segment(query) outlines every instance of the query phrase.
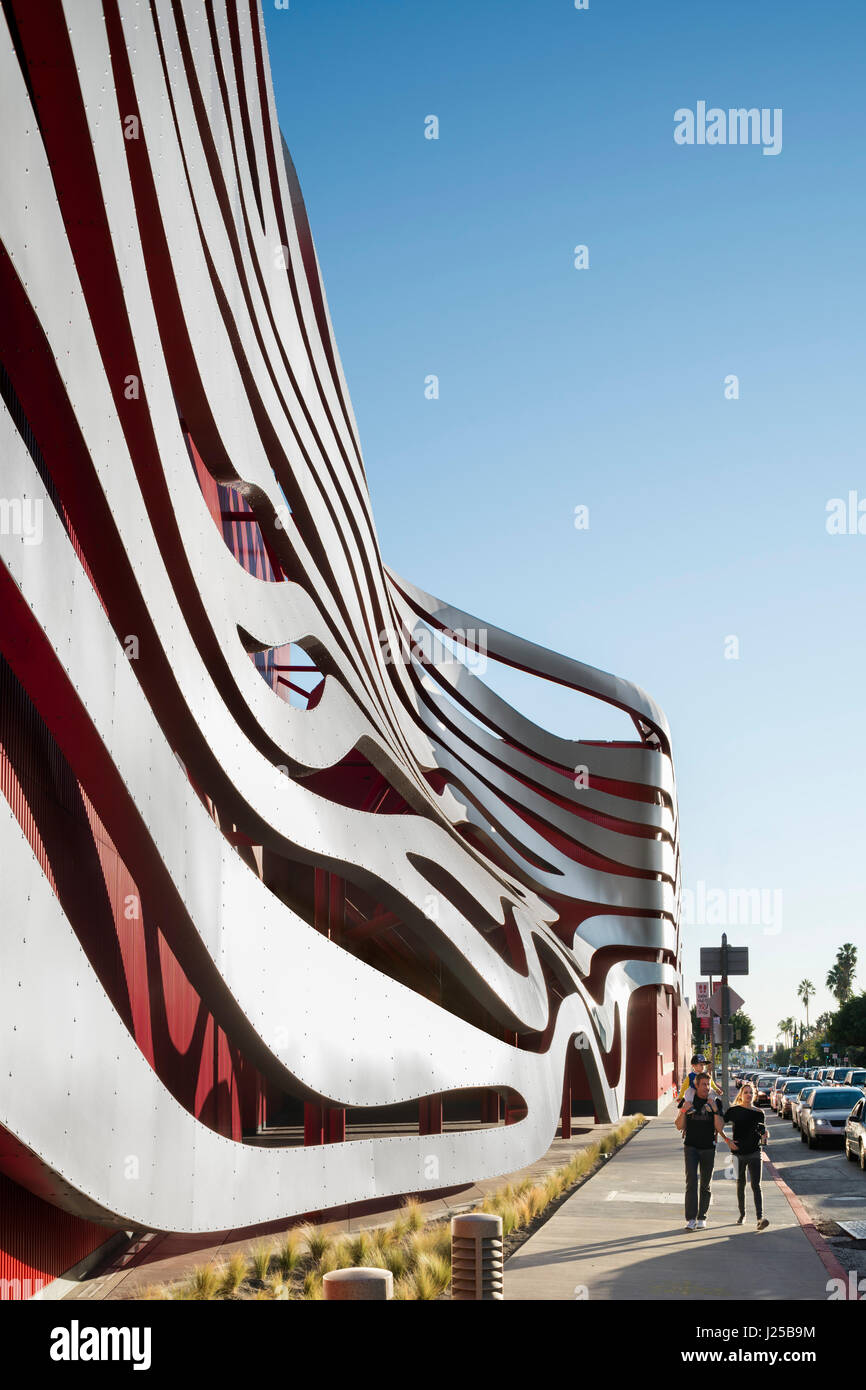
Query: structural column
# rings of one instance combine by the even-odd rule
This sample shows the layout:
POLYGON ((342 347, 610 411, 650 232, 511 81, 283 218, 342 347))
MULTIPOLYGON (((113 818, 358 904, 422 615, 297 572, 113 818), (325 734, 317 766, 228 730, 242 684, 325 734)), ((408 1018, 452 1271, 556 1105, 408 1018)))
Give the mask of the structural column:
POLYGON ((435 1095, 427 1097, 419 1099, 419 1134, 441 1134, 443 1130, 443 1100, 441 1095, 435 1095))

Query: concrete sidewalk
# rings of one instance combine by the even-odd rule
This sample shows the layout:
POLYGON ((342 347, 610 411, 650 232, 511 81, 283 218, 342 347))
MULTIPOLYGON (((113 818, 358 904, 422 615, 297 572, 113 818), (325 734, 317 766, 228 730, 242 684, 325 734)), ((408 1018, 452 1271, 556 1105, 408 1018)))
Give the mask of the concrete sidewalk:
POLYGON ((749 1299, 826 1300, 829 1272, 803 1232, 783 1192, 765 1168, 763 1178, 764 1214, 771 1223, 767 1231, 757 1232, 751 1190, 746 1187, 746 1222, 737 1227, 736 1182, 725 1175, 731 1155, 726 1145, 719 1143, 707 1229, 693 1232, 685 1230, 683 1145, 673 1123, 676 1113, 673 1103, 610 1159, 606 1167, 582 1186, 505 1264, 506 1300, 697 1300, 720 1301, 749 1299))

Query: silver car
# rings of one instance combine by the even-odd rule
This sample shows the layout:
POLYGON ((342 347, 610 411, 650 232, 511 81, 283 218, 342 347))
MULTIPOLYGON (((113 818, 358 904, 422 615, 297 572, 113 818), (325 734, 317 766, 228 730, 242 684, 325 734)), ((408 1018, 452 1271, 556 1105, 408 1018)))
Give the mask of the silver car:
POLYGON ((847 1120, 844 1135, 844 1142, 846 1158, 850 1161, 858 1161, 862 1172, 866 1173, 866 1098, 861 1097, 855 1106, 847 1120))
POLYGON ((852 1110, 863 1097, 858 1089, 839 1086, 835 1087, 820 1087, 812 1094, 808 1105, 801 1105, 800 1110, 801 1139, 811 1148, 824 1139, 844 1139, 847 1122, 852 1110))
POLYGON ((774 1081, 773 1087, 770 1094, 770 1103, 773 1110, 778 1110, 781 1114, 780 1107, 780 1099, 787 1081, 787 1077, 781 1076, 777 1076, 774 1081))
POLYGON ((803 1089, 813 1085, 801 1078, 787 1078, 783 1089, 780 1093, 777 1110, 782 1117, 791 1117, 791 1107, 794 1101, 803 1089))
POLYGON ((802 1111, 811 1104, 812 1095, 819 1089, 814 1083, 806 1083, 792 1100, 791 1107, 791 1119, 793 1127, 802 1129, 802 1111))

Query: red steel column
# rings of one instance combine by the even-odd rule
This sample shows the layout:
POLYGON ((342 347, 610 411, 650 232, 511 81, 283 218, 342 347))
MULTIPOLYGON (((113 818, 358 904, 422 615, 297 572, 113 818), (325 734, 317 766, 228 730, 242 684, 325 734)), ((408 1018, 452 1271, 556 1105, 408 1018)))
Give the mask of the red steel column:
POLYGON ((434 1095, 429 1097, 424 1097, 419 1100, 419 1135, 430 1134, 441 1134, 443 1130, 443 1099, 441 1095, 434 1095))
POLYGON ((304 1146, 319 1145, 325 1143, 325 1123, 324 1108, 317 1104, 305 1102, 304 1107, 304 1146))
POLYGON ((573 1047, 569 1044, 565 1062, 561 1111, 561 1139, 570 1139, 572 1135, 572 1061, 573 1047))
POLYGON ((327 1135, 326 1142, 331 1143, 344 1142, 346 1135, 346 1113, 345 1108, 327 1107, 326 1111, 327 1127, 327 1135))

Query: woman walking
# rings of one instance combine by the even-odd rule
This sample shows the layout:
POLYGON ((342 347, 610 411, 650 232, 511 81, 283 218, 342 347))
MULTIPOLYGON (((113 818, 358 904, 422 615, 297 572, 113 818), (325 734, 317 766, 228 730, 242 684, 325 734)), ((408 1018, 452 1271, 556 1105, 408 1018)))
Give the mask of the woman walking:
POLYGON ((764 1122, 764 1111, 754 1105, 755 1089, 748 1081, 741 1088, 734 1103, 725 1113, 723 1122, 732 1124, 733 1133, 732 1150, 736 1155, 738 1167, 737 1186, 737 1196, 739 1211, 738 1224, 743 1224, 745 1217, 745 1182, 748 1174, 754 1199, 758 1232, 766 1229, 770 1222, 763 1216, 763 1207, 761 1181, 762 1169, 762 1146, 767 1142, 767 1132, 764 1122))

